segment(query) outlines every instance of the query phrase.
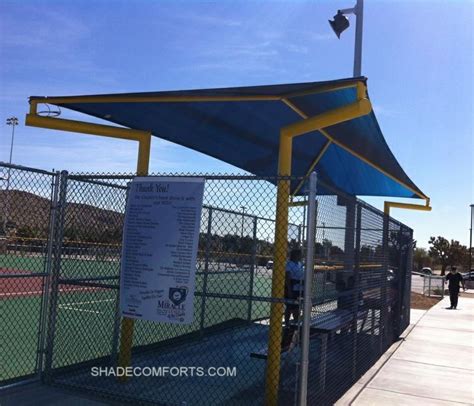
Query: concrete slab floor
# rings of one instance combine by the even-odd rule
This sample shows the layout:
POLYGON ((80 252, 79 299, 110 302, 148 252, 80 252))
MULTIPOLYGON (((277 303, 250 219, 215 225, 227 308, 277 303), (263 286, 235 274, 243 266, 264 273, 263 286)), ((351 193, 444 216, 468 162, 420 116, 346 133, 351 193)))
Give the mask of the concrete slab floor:
POLYGON ((37 382, 18 386, 0 391, 0 406, 61 406, 65 405, 70 406, 96 406, 119 405, 116 403, 110 403, 91 399, 76 392, 72 392, 59 388, 46 385, 37 382))

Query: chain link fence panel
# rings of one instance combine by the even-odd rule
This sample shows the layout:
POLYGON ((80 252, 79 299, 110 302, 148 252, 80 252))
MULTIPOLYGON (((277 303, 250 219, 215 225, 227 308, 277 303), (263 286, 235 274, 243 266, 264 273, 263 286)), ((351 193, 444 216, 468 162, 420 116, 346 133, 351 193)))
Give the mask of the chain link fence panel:
POLYGON ((425 275, 423 278, 423 294, 426 296, 444 297, 445 291, 445 277, 441 276, 425 275))
MULTIPOLYGON (((48 202, 49 211, 45 211, 46 228, 42 234, 20 243, 18 233, 10 235, 7 257, 1 256, 2 277, 9 261, 24 265, 36 261, 30 272, 42 275, 41 292, 37 306, 37 338, 28 354, 35 359, 32 372, 41 372, 46 383, 82 390, 114 401, 166 405, 262 404, 269 384, 276 385, 279 405, 300 404, 301 344, 303 284, 298 289, 288 290, 289 277, 275 282, 277 256, 290 260, 291 250, 302 249, 302 262, 309 244, 314 244, 314 262, 310 301, 311 307, 306 400, 308 404, 333 404, 372 365, 409 324, 412 247, 412 230, 362 201, 338 192, 316 198, 315 241, 309 243, 305 197, 296 198, 289 208, 286 240, 277 247, 275 241, 276 225, 286 220, 277 216, 277 183, 298 184, 304 179, 273 177, 201 175, 206 179, 198 247, 193 322, 187 326, 135 320, 131 366, 136 375, 123 380, 117 376, 119 345, 121 337, 121 319, 118 306, 122 234, 128 185, 134 175, 46 173, 40 182, 35 171, 23 173, 12 190, 31 193, 30 202, 17 207, 25 208, 40 205, 34 196, 40 196, 48 202), (274 331, 270 333, 271 312, 277 315, 274 331), (285 293, 282 298, 275 294, 282 286, 285 293), (271 349, 278 348, 279 360, 271 349)), ((28 296, 15 305, 9 295, 8 302, 23 317, 32 313, 26 309, 28 296)), ((21 358, 21 351, 15 349, 15 357, 21 358)), ((4 284, 7 293, 16 292, 4 284)))
POLYGON ((1 341, 0 386, 6 386, 36 376, 42 368, 42 350, 43 346, 50 265, 48 260, 51 256, 51 232, 54 210, 54 198, 58 177, 57 173, 0 163, 0 299, 1 341))

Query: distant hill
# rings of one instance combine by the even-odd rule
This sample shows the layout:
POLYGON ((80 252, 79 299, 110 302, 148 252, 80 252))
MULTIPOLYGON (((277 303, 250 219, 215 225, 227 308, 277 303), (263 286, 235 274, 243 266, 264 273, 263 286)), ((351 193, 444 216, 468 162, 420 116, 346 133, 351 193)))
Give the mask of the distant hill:
MULTIPOLYGON (((0 190, 0 227, 3 228, 5 215, 7 219, 7 229, 10 236, 46 238, 48 234, 51 205, 50 199, 29 192, 17 190, 0 190)), ((99 208, 95 206, 87 204, 68 202, 65 213, 64 234, 66 239, 83 241, 120 242, 121 238, 124 214, 117 211, 99 208)))

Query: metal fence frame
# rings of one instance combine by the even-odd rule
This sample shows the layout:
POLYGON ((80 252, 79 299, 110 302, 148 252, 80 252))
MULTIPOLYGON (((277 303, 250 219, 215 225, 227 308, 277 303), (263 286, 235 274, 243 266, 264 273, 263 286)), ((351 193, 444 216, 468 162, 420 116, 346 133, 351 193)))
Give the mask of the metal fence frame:
MULTIPOLYGON (((31 366, 29 371, 20 376, 4 376, 0 377, 0 388, 8 388, 40 380, 43 372, 43 364, 45 333, 47 326, 47 319, 50 288, 51 264, 52 252, 54 244, 53 239, 57 211, 59 172, 48 171, 35 168, 0 162, 0 168, 7 171, 7 176, 5 180, 7 184, 6 188, 1 190, 7 193, 6 201, 3 203, 8 207, 3 214, 4 218, 2 222, 5 235, 7 234, 8 217, 15 208, 12 208, 8 192, 14 188, 19 186, 22 191, 26 185, 35 189, 36 186, 28 185, 29 179, 15 182, 14 173, 26 174, 25 173, 43 177, 46 182, 50 184, 51 189, 49 197, 50 209, 48 215, 43 221, 48 224, 48 232, 45 239, 45 244, 34 249, 44 260, 41 271, 33 271, 18 273, 0 273, 0 283, 16 283, 23 283, 26 281, 41 278, 40 287, 41 291, 39 304, 35 308, 38 314, 37 323, 37 335, 34 365, 31 366)), ((16 322, 21 324, 21 315, 15 315, 19 318, 16 322)), ((8 252, 8 239, 5 245, 5 252, 8 252)), ((5 330, 9 327, 4 325, 5 330)), ((0 207, 3 206, 0 201, 0 207)))
POLYGON ((423 275, 423 295, 430 297, 433 296, 444 298, 445 292, 445 277, 441 276, 433 275, 423 275))
MULTIPOLYGON (((280 383, 295 404, 317 403, 330 404, 366 370, 408 326, 409 318, 412 251, 412 230, 366 203, 336 191, 337 204, 322 197, 309 201, 309 214, 302 208, 303 219, 296 226, 298 244, 306 249, 306 266, 312 268, 311 262, 316 262, 314 282, 308 282, 296 303, 304 304, 303 321, 298 325, 299 333, 293 352, 291 364, 292 383, 280 383), (357 314, 363 307, 360 299, 363 291, 378 289, 377 298, 380 308, 368 316, 372 338, 377 339, 377 348, 366 365, 359 365, 360 350, 368 351, 365 347, 361 321, 354 317, 348 326, 338 329, 332 334, 321 334, 317 346, 312 334, 314 319, 330 314, 323 308, 315 311, 315 306, 331 307, 349 298, 351 312, 357 314), (346 342, 352 349, 339 362, 351 360, 351 372, 343 384, 331 391, 323 386, 316 392, 307 389, 309 380, 314 379, 314 365, 322 363, 328 357, 334 356, 332 335, 340 340, 348 329, 346 342), (339 255, 339 265, 321 265, 326 252, 315 252, 315 245, 306 241, 317 241, 324 245, 325 233, 334 235, 342 241, 344 253, 339 255), (338 220, 339 200, 344 200, 345 221, 328 225, 318 220, 320 214, 334 206, 335 214, 327 214, 338 220), (338 284, 330 278, 347 277, 345 269, 352 269, 353 286, 348 290, 335 293, 327 288, 338 284), (373 277, 377 272, 364 270, 364 262, 381 263, 376 286, 373 277), (364 283, 370 285, 365 287, 361 283, 365 275, 371 276, 364 283), (372 244, 372 252, 365 252, 367 244, 372 244), (320 345, 329 347, 322 355, 320 345), (395 275, 396 287, 392 283, 391 275, 395 275), (322 290, 315 293, 315 284, 322 290), (378 235, 381 241, 374 242, 378 235)), ((68 248, 64 239, 69 187, 75 182, 86 182, 99 188, 117 188, 123 191, 127 188, 118 182, 132 179, 133 175, 72 174, 65 172, 49 172, 13 165, 1 164, 1 166, 26 173, 42 173, 52 177, 51 207, 45 265, 43 291, 39 313, 38 355, 35 370, 37 377, 48 383, 85 390, 93 390, 97 395, 119 400, 124 399, 124 393, 116 393, 82 383, 59 378, 68 368, 55 367, 55 340, 62 285, 115 290, 118 298, 118 276, 111 275, 95 278, 66 278, 61 274, 62 262, 74 257, 74 252, 86 257, 96 253, 105 257, 115 257, 118 251, 100 243, 86 247, 72 245, 68 248)), ((259 295, 254 289, 257 269, 259 221, 275 222, 273 218, 250 214, 206 204, 207 215, 201 262, 197 275, 202 276, 202 292, 195 292, 200 308, 198 336, 205 338, 208 333, 206 322, 206 301, 212 297, 217 300, 246 300, 245 319, 249 326, 254 323, 254 306, 282 301, 271 297, 259 295), (249 280, 248 290, 240 295, 208 292, 211 262, 213 218, 220 213, 242 217, 242 230, 247 219, 250 226, 248 234, 253 242, 250 252, 239 260, 247 259, 249 280)), ((116 306, 111 338, 109 361, 112 366, 116 362, 120 320, 116 306)), ((246 176, 216 175, 206 177, 211 180, 252 182, 277 179, 246 176)), ((326 379, 326 368, 317 371, 319 382, 326 379)), ((130 400, 146 404, 151 401, 132 397, 130 400)), ((316 193, 316 187, 310 186, 309 194, 316 193)), ((76 364, 75 368, 84 367, 88 362, 76 364)), ((293 302, 284 298, 286 304, 293 302)))

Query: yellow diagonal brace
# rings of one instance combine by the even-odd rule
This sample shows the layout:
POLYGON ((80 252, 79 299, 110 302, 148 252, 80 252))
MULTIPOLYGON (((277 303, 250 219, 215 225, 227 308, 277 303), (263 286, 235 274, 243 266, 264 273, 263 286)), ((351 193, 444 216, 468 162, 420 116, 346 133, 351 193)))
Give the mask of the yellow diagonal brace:
MULTIPOLYGON (((315 159, 310 166, 306 174, 306 177, 308 177, 322 158, 325 153, 331 144, 332 142, 331 140, 327 140, 323 147, 315 159)), ((299 183, 295 189, 292 194, 292 196, 296 196, 296 195, 303 185, 304 183, 304 179, 299 182, 299 183)))
POLYGON ((367 99, 362 99, 348 105, 337 108, 292 124, 282 128, 283 134, 291 135, 292 138, 310 132, 320 130, 327 127, 368 114, 371 110, 371 102, 367 99))
MULTIPOLYGON (((416 190, 390 174, 379 166, 370 161, 366 158, 353 150, 344 144, 340 142, 335 139, 324 129, 318 130, 329 140, 333 143, 351 154, 383 174, 397 183, 401 185, 412 192, 416 195, 423 199, 428 199, 428 197, 422 193, 416 190)), ((286 104, 294 111, 298 113, 302 118, 307 119, 308 115, 293 103, 285 99, 286 100, 281 100, 286 104)), ((364 87, 362 83, 358 83, 357 94, 361 96, 366 94, 365 85, 364 87)))

